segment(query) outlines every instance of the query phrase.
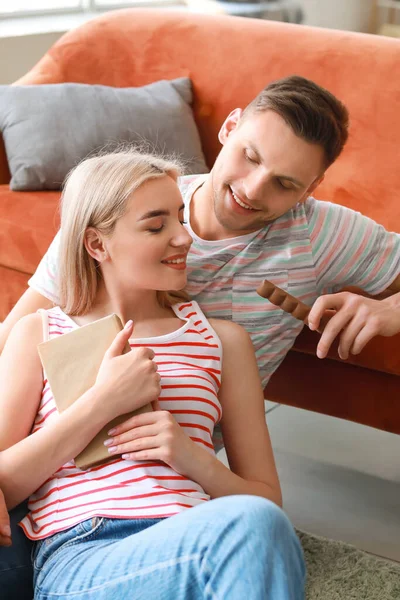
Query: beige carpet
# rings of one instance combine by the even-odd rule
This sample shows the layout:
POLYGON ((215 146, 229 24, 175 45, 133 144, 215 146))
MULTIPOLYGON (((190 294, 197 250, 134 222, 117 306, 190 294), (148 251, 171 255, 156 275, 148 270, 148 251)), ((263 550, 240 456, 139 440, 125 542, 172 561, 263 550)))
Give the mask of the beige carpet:
POLYGON ((307 567, 308 576, 306 600, 400 600, 400 564, 377 558, 350 545, 297 531, 303 546, 307 567))

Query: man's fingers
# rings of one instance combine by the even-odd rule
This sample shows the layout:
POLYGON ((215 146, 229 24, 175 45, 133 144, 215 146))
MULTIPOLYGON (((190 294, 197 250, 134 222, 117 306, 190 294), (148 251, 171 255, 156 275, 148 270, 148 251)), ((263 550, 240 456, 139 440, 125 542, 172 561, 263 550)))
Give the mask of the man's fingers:
POLYGON ((0 524, 0 535, 7 537, 11 537, 11 528, 9 524, 7 523, 3 523, 5 524, 0 524))
POLYGON ((324 314, 326 310, 334 310, 338 311, 343 305, 345 301, 345 299, 341 293, 336 294, 320 296, 315 302, 312 307, 307 319, 310 330, 316 330, 319 328, 322 315, 324 314))
POLYGON ((12 541, 11 537, 7 536, 4 536, 0 535, 0 546, 4 546, 7 547, 12 545, 12 541))
MULTIPOLYGON (((0 490, 0 537, 5 539, 11 541, 11 531, 9 514, 7 509, 6 504, 2 490, 0 490)), ((3 542, 2 545, 6 545, 3 542)))
POLYGON ((331 346, 334 340, 337 336, 347 325, 351 317, 339 311, 331 319, 326 326, 322 334, 319 342, 317 348, 317 356, 320 358, 325 358, 328 353, 331 346))
POLYGON ((362 319, 353 318, 341 334, 339 344, 338 350, 339 356, 342 360, 346 360, 349 356, 350 350, 356 338, 366 323, 362 319))
POLYGON ((355 338, 350 350, 353 355, 359 354, 369 341, 374 337, 375 337, 376 333, 375 329, 368 324, 362 328, 358 334, 355 338))

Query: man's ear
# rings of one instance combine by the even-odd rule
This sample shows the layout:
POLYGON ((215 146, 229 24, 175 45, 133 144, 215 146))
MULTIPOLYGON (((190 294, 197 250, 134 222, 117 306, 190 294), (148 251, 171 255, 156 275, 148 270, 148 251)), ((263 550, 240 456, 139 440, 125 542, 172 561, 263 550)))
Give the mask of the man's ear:
POLYGON ((243 112, 243 109, 237 108, 232 111, 225 120, 219 132, 218 137, 219 141, 223 146, 225 144, 230 134, 236 129, 243 112))
POLYGON ((108 254, 104 244, 104 241, 99 233, 95 228, 90 227, 86 229, 84 237, 84 244, 87 251, 89 255, 100 263, 104 261, 108 256, 108 254))
POLYGON ((325 178, 325 174, 323 174, 313 182, 306 191, 300 201, 300 202, 304 202, 313 192, 324 179, 325 178))

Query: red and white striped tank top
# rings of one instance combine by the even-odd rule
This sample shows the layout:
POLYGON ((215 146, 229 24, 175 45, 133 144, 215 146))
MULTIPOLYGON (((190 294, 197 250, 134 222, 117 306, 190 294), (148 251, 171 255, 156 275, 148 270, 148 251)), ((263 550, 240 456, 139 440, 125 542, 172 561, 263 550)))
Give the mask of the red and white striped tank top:
MULTIPOLYGON (((115 518, 148 518, 167 517, 206 501, 210 498, 197 483, 179 474, 165 464, 155 461, 128 461, 117 458, 104 465, 96 466, 83 471, 77 468, 74 461, 65 464, 30 497, 28 514, 20 523, 28 538, 38 540, 71 527, 86 519, 96 516, 115 518)), ((131 339, 131 347, 145 346, 153 350, 161 379, 160 407, 170 412, 192 440, 214 454, 212 436, 214 425, 221 419, 221 406, 217 397, 221 379, 221 365, 222 353, 220 340, 195 301, 173 305, 173 310, 182 321, 182 326, 170 334, 151 338, 131 339)), ((32 433, 45 426, 59 414, 55 405, 51 390, 44 374, 43 390, 38 412, 32 429, 32 433)), ((46 311, 48 319, 48 338, 64 334, 78 326, 58 307, 46 311)))

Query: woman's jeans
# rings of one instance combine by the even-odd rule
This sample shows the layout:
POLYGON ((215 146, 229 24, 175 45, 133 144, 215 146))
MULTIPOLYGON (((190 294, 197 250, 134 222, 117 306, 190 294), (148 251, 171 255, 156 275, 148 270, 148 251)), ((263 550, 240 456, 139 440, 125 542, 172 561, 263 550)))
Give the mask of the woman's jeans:
POLYGON ((301 546, 291 524, 282 510, 268 500, 254 496, 239 495, 219 498, 165 519, 112 519, 95 517, 37 543, 33 554, 35 594, 37 600, 64 598, 76 600, 223 600, 300 600, 304 598, 305 571, 301 546))

